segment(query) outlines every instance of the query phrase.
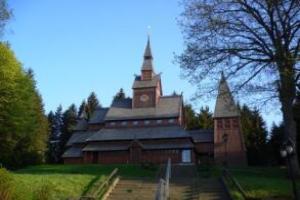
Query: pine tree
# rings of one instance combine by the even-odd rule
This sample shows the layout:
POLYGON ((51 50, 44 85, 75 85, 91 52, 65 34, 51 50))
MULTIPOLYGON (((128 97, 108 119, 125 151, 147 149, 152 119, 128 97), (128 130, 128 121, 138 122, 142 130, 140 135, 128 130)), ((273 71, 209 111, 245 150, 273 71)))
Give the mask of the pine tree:
POLYGON ((90 118, 95 110, 96 110, 96 108, 101 106, 98 99, 97 98, 96 94, 93 91, 89 96, 87 100, 87 104, 86 109, 87 118, 90 119, 90 118))
POLYGON ((85 100, 83 100, 79 108, 77 117, 80 118, 85 118, 86 116, 85 112, 86 110, 87 105, 85 100))
POLYGON ((119 92, 114 96, 113 101, 117 100, 121 100, 126 99, 126 95, 125 94, 123 88, 120 88, 119 92))
MULTIPOLYGON (((60 161, 60 157, 62 150, 60 145, 60 141, 62 133, 63 123, 62 109, 63 111, 61 104, 56 110, 56 111, 52 119, 51 132, 49 137, 48 152, 48 158, 50 162, 55 163, 59 162, 60 161)), ((49 120, 49 115, 48 118, 49 120)))
POLYGON ((244 105, 241 109, 241 123, 242 131, 244 135, 245 142, 247 150, 248 163, 251 165, 264 164, 265 164, 266 160, 266 150, 267 132, 265 123, 258 109, 251 110, 248 106, 244 105))
POLYGON ((199 124, 199 128, 204 129, 213 129, 214 125, 213 116, 211 112, 209 111, 209 107, 207 106, 205 107, 201 107, 200 109, 200 113, 198 114, 199 124))
POLYGON ((63 121, 62 129, 62 133, 60 136, 60 142, 59 140, 60 146, 60 150, 61 150, 60 154, 62 155, 63 153, 66 149, 66 144, 70 137, 71 137, 73 129, 75 126, 77 122, 77 109, 74 103, 63 113, 62 121, 63 121))
POLYGON ((188 104, 184 106, 184 112, 185 120, 185 124, 187 129, 190 130, 198 129, 199 127, 199 121, 197 117, 195 112, 190 104, 188 104))
POLYGON ((278 165, 280 164, 284 164, 284 160, 281 156, 280 154, 280 150, 284 136, 284 127, 283 123, 281 123, 278 125, 277 125, 273 123, 270 134, 270 139, 268 142, 269 152, 268 152, 271 158, 272 164, 278 165))

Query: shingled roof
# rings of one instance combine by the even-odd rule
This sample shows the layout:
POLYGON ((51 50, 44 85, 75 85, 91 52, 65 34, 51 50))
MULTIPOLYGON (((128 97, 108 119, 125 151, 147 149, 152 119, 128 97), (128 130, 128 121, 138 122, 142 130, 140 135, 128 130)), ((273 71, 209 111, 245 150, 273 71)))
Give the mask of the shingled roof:
POLYGON ((110 121, 115 120, 124 120, 145 119, 166 118, 177 117, 179 116, 180 110, 182 103, 182 96, 163 96, 165 97, 161 97, 156 107, 140 108, 132 108, 131 100, 127 99, 121 101, 125 101, 122 104, 119 100, 119 102, 114 104, 115 103, 113 103, 108 112, 105 119, 106 120, 110 121))
POLYGON ((83 131, 87 130, 88 126, 88 123, 86 119, 78 119, 77 122, 76 126, 74 127, 73 131, 83 131))
POLYGON ((82 155, 82 151, 80 147, 72 147, 68 149, 63 153, 62 157, 65 158, 74 158, 81 157, 82 155))
POLYGON ((153 58, 150 44, 150 39, 148 36, 148 39, 144 54, 144 59, 142 67, 142 70, 149 70, 154 71, 153 67, 153 63, 152 62, 153 58))
POLYGON ((105 117, 109 109, 110 108, 104 108, 98 107, 93 113, 93 115, 92 115, 90 120, 89 121, 90 124, 103 123, 104 123, 105 119, 105 117))
POLYGON ((90 137, 86 140, 89 141, 104 141, 123 140, 132 140, 139 139, 137 140, 146 139, 154 139, 175 138, 188 138, 189 134, 181 127, 177 126, 170 126, 168 127, 153 127, 135 128, 113 129, 102 129, 95 133, 90 137))
POLYGON ((204 142, 202 143, 209 142, 214 142, 214 134, 213 129, 199 129, 197 130, 192 130, 188 131, 188 132, 192 138, 194 142, 199 143, 204 142))
POLYGON ((214 116, 215 118, 226 117, 232 117, 239 116, 240 114, 235 103, 232 95, 226 80, 222 72, 221 79, 219 85, 218 94, 215 107, 214 116))
POLYGON ((86 139, 93 135, 96 132, 85 131, 81 131, 83 132, 74 132, 68 141, 66 145, 66 146, 70 146, 74 144, 78 144, 83 143, 87 140, 86 139))
POLYGON ((151 80, 141 80, 141 76, 136 76, 136 77, 133 84, 132 88, 134 89, 141 88, 147 88, 156 87, 158 83, 161 79, 161 78, 160 74, 157 74, 153 76, 151 80))

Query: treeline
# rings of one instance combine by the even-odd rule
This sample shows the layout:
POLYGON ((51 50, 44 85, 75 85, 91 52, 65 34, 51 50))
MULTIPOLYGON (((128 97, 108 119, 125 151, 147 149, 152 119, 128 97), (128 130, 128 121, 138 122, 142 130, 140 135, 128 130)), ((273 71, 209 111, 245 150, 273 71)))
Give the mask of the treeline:
MULTIPOLYGON (((48 116, 49 136, 47 144, 46 161, 49 163, 58 163, 62 162, 62 155, 66 149, 66 145, 78 121, 83 119, 88 121, 92 116, 93 112, 98 108, 102 107, 99 100, 96 95, 95 92, 91 92, 85 101, 84 99, 77 110, 76 104, 71 104, 64 112, 61 105, 59 105, 55 112, 51 111, 49 112, 48 116)), ((126 97, 122 87, 113 98, 114 100, 125 99, 126 97)))
POLYGON ((34 75, 32 70, 24 70, 7 43, 0 42, 0 47, 0 164, 9 168, 16 168, 32 164, 42 163, 45 159, 44 155, 46 150, 47 132, 48 125, 46 116, 44 114, 42 99, 36 87, 36 83, 34 79, 34 75))
MULTIPOLYGON (((276 125, 275 123, 268 134, 265 121, 263 119, 259 110, 255 108, 253 109, 249 108, 246 104, 242 106, 237 106, 241 114, 241 128, 244 135, 245 143, 247 151, 247 156, 249 165, 277 165, 284 164, 284 160, 280 156, 279 150, 283 140, 284 131, 284 127, 283 123, 276 125)), ((198 113, 195 111, 190 104, 185 105, 185 112, 186 128, 190 130, 202 128, 203 129, 213 129, 213 113, 209 111, 209 107, 201 107, 198 113)), ((298 120, 297 124, 298 138, 298 145, 300 142, 300 123, 298 120)), ((300 116, 299 107, 298 111, 297 116, 300 116)), ((297 150, 300 154, 299 144, 297 150)))

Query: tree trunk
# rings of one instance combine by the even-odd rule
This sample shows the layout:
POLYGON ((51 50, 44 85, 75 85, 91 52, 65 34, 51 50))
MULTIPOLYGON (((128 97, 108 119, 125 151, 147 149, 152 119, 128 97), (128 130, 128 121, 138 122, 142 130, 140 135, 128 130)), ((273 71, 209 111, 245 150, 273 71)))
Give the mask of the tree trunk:
POLYGON ((282 67, 280 71, 280 77, 279 96, 282 107, 281 109, 283 114, 284 130, 284 139, 285 141, 289 139, 295 144, 295 153, 291 158, 291 166, 292 170, 291 173, 293 173, 296 177, 300 175, 298 158, 297 151, 297 136, 296 123, 294 118, 293 105, 293 99, 294 101, 296 95, 296 91, 294 79, 294 74, 293 67, 292 67, 285 65, 285 67, 282 67))

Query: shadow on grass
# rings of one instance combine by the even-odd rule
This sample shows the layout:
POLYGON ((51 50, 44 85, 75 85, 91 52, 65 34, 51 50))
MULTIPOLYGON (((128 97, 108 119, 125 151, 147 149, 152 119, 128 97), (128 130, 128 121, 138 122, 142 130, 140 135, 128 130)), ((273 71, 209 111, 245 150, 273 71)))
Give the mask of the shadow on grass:
POLYGON ((88 193, 94 186, 97 181, 99 181, 100 178, 101 180, 102 175, 98 175, 94 177, 83 190, 82 194, 80 195, 82 196, 86 196, 88 193))

